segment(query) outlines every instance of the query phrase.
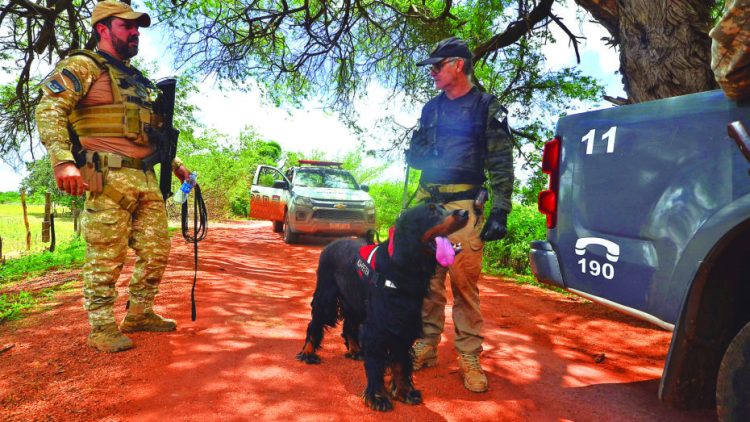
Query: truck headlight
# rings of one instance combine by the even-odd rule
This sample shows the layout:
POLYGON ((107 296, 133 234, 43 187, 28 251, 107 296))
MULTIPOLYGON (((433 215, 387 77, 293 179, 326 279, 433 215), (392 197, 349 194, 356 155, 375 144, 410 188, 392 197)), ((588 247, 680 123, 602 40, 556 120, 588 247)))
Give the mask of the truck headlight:
POLYGON ((296 196, 293 201, 294 205, 312 207, 312 202, 310 198, 303 196, 296 196))
POLYGON ((375 206, 374 201, 372 200, 367 200, 363 202, 363 204, 364 208, 368 210, 374 210, 375 206))

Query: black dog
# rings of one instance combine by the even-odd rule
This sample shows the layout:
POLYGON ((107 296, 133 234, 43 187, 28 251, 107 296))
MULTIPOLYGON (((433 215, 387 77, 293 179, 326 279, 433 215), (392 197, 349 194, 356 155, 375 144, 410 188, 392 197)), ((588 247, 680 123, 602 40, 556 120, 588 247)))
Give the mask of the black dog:
POLYGON ((392 410, 393 406, 386 391, 384 379, 387 366, 391 369, 390 395, 397 400, 410 404, 419 404, 422 400, 420 391, 415 389, 412 382, 412 344, 422 333, 421 307, 437 264, 436 258, 437 238, 447 236, 465 226, 469 213, 464 210, 450 212, 440 205, 424 204, 406 211, 397 221, 387 241, 377 245, 366 245, 363 240, 344 239, 333 242, 324 249, 319 260, 317 283, 312 302, 312 319, 308 325, 305 345, 296 358, 307 363, 320 363, 320 358, 316 353, 322 342, 325 327, 335 327, 338 319, 343 319, 343 337, 348 351, 345 356, 357 360, 364 358, 367 384, 363 397, 367 406, 380 411, 392 410))

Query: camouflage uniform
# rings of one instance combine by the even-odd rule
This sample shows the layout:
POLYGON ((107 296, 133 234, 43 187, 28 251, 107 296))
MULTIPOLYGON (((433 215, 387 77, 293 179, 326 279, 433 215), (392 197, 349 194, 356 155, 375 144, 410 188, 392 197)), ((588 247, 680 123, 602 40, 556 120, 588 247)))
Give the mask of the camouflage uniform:
MULTIPOLYGON (((86 205, 82 220, 82 233, 87 244, 86 259, 83 270, 84 288, 84 307, 93 328, 114 324, 113 304, 117 296, 115 285, 124 263, 128 246, 134 249, 136 256, 134 271, 129 284, 129 298, 131 307, 150 312, 166 265, 170 246, 167 229, 166 211, 153 170, 145 171, 135 168, 112 166, 114 154, 101 153, 102 157, 110 157, 108 166, 102 169, 103 185, 112 187, 119 196, 115 197, 104 192, 87 192, 86 205)), ((91 58, 92 52, 79 52, 61 61, 42 84, 43 96, 36 110, 36 119, 41 140, 47 149, 53 167, 74 161, 68 127, 76 127, 71 116, 83 115, 81 101, 85 99, 95 81, 108 71, 112 79, 114 70, 91 58)), ((146 103, 153 99, 153 92, 144 92, 142 85, 138 89, 139 101, 146 103)), ((148 145, 144 134, 134 135, 123 136, 137 144, 148 145)), ((141 107, 137 113, 142 119, 149 110, 141 107)), ((88 135, 96 137, 101 128, 88 130, 88 135)), ((88 128, 79 125, 75 130, 80 136, 88 128)), ((119 137, 109 132, 105 137, 119 137)), ((94 122, 105 117, 87 119, 94 122)), ((132 104, 125 104, 125 108, 133 108, 132 104)), ((181 164, 175 160, 173 168, 181 164)), ((116 92, 113 99, 118 100, 116 92)))
POLYGON ((478 355, 482 350, 482 329, 483 319, 481 314, 478 284, 482 266, 483 241, 479 237, 484 223, 484 216, 481 212, 475 212, 473 195, 485 180, 484 169, 489 173, 494 208, 511 212, 511 195, 514 182, 511 139, 504 110, 494 97, 482 93, 475 87, 464 96, 450 101, 443 92, 423 107, 420 123, 421 136, 435 137, 439 157, 423 165, 417 200, 435 200, 443 203, 448 210, 461 209, 470 210, 471 217, 466 227, 449 236, 452 243, 462 243, 463 249, 449 269, 439 267, 430 282, 430 289, 423 306, 423 343, 436 347, 444 328, 446 298, 445 276, 449 273, 454 301, 453 316, 456 335, 455 346, 459 353, 478 355), (484 113, 478 102, 490 100, 485 114, 477 118, 476 113, 484 113), (470 198, 460 198, 465 192, 472 192, 470 198))
POLYGON ((725 13, 717 25, 711 30, 710 35, 713 40, 711 65, 717 81, 729 98, 739 100, 750 96, 750 0, 727 0, 725 7, 725 13))

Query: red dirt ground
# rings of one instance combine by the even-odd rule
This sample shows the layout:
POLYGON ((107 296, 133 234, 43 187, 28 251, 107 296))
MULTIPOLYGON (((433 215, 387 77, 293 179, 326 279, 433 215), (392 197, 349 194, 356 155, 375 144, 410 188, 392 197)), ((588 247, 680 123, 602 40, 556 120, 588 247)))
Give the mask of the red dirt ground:
MULTIPOLYGON (((180 420, 196 421, 275 420, 439 421, 558 420, 594 421, 709 420, 716 418, 712 411, 685 412, 671 409, 657 400, 657 389, 671 334, 586 301, 488 276, 481 280, 482 307, 485 319, 485 349, 483 361, 491 389, 482 395, 464 390, 452 346, 453 330, 450 319, 439 352, 439 365, 416 373, 415 385, 423 391, 424 403, 415 407, 396 402, 394 411, 384 415, 367 409, 359 396, 365 385, 363 364, 343 358, 345 350, 338 329, 327 334, 320 365, 306 365, 293 358, 302 346, 321 243, 287 246, 266 222, 211 224, 207 239, 199 245, 201 259, 197 292, 198 319, 191 322, 189 300, 192 277, 192 249, 177 233, 173 239, 169 265, 157 303, 157 311, 178 321, 176 333, 141 333, 132 335, 136 349, 116 354, 101 354, 84 345, 88 330, 80 292, 61 296, 52 309, 0 327, 0 350, 14 346, 0 355, 0 420, 105 420, 109 421, 180 420)), ((116 315, 123 318, 127 279, 132 269, 132 262, 120 279, 116 315)))

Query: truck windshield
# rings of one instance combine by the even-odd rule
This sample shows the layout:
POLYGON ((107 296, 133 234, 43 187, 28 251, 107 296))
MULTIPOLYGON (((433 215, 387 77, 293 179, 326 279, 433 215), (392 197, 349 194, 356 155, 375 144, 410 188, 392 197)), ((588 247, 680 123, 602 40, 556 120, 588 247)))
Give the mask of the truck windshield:
POLYGON ((344 170, 332 169, 302 169, 297 171, 293 181, 293 185, 301 187, 317 187, 326 188, 349 189, 358 189, 358 185, 352 176, 344 170))

